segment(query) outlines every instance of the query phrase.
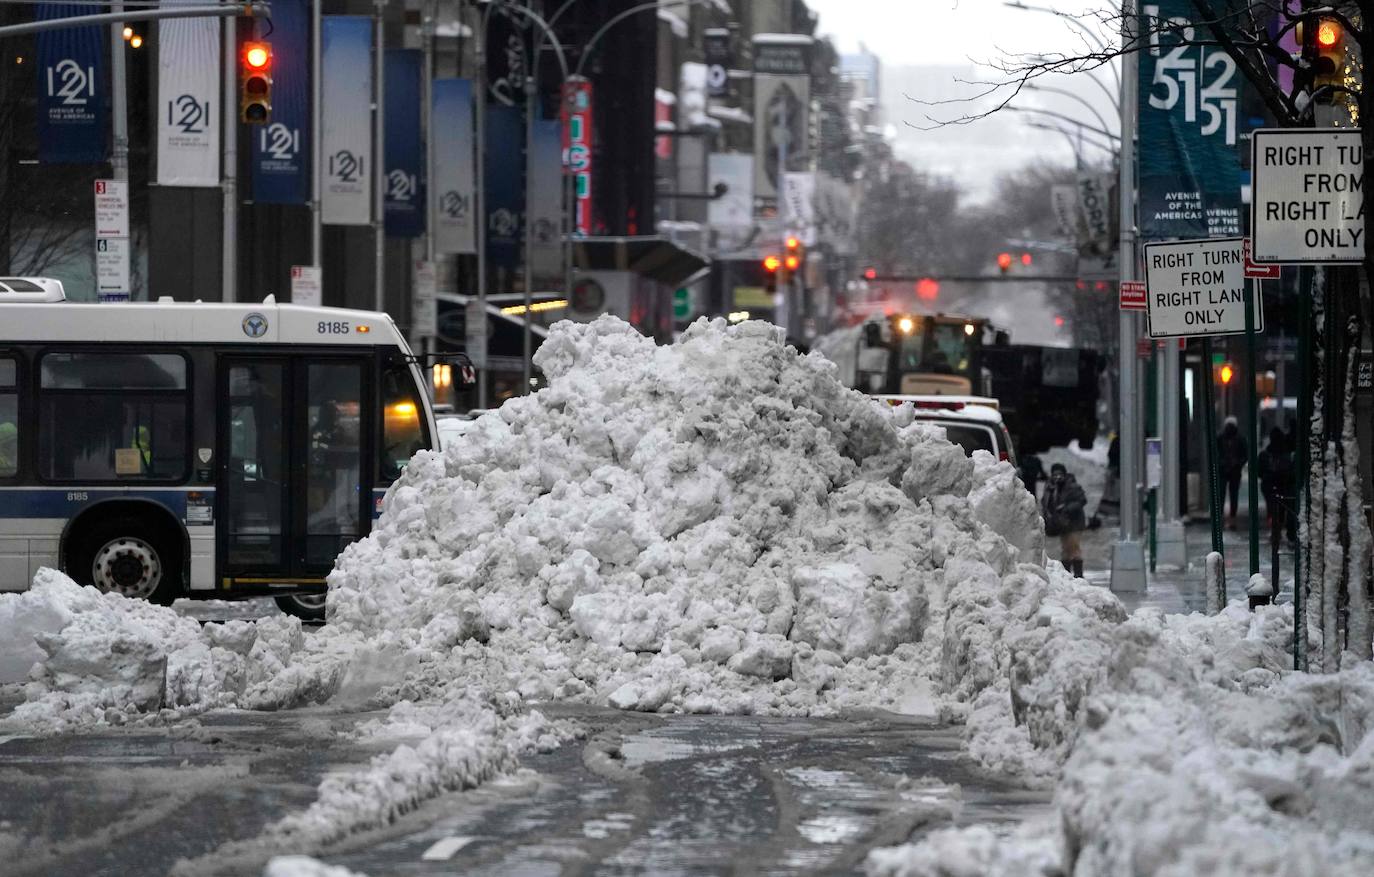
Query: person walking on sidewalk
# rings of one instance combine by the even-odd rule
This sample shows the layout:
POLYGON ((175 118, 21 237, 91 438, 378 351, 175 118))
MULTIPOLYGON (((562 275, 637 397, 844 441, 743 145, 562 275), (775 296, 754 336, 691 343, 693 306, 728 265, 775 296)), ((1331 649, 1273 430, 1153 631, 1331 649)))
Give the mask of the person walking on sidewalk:
MULTIPOLYGON (((1239 431, 1237 418, 1233 416, 1227 416, 1222 432, 1217 436, 1218 468, 1223 480, 1230 508, 1227 527, 1234 530, 1237 525, 1239 490, 1242 471, 1248 460, 1248 444, 1239 431)), ((1251 510, 1252 515, 1258 510, 1251 510)))
POLYGON ((1296 518, 1288 512, 1294 491, 1295 476, 1293 455, 1290 450, 1288 438, 1280 428, 1274 427, 1270 433, 1268 443, 1258 457, 1258 475, 1271 525, 1271 538, 1277 543, 1286 530, 1291 542, 1296 540, 1296 518))
POLYGON ((1054 463, 1051 468, 1049 480, 1041 499, 1041 509, 1047 535, 1060 537, 1061 548, 1060 562, 1077 577, 1083 576, 1083 563, 1079 533, 1086 528, 1085 509, 1087 501, 1085 493, 1074 477, 1062 463, 1054 463))

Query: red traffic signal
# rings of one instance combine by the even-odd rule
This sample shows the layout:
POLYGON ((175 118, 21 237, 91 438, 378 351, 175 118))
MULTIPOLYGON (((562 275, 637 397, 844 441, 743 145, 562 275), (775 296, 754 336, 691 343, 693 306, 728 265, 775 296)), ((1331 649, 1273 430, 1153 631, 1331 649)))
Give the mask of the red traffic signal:
POLYGON ((876 269, 872 267, 868 267, 863 273, 864 279, 871 281, 876 279, 878 275, 876 269))
POLYGON ((1021 253, 1020 261, 1023 266, 1031 266, 1033 261, 1032 255, 1028 252, 1021 253))
POLYGON ((782 266, 782 260, 779 256, 770 254, 763 259, 763 266, 765 271, 769 273, 776 273, 782 266))
POLYGON ((245 124, 265 125, 271 118, 272 62, 272 52, 270 43, 256 41, 243 44, 240 61, 240 118, 245 124))
POLYGON ((938 281, 929 277, 918 280, 915 287, 915 291, 918 298, 925 301, 935 301, 938 297, 940 285, 938 281))
POLYGON ((788 272, 794 272, 801 266, 801 257, 795 254, 790 253, 785 257, 784 266, 788 272))
POLYGON ((1219 367, 1218 374, 1218 378, 1223 385, 1228 385, 1234 377, 1235 371, 1233 367, 1230 363, 1224 363, 1219 367))
POLYGON ((996 260, 998 266, 1002 273, 1007 273, 1011 267, 1013 259, 1010 253, 1004 252, 999 254, 998 255, 996 260))

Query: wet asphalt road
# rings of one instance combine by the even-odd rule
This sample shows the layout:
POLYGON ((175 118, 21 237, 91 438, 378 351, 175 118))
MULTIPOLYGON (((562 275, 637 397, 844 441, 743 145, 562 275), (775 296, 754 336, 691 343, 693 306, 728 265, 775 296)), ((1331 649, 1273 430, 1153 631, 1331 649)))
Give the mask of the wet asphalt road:
POLYGON ((159 875, 185 859, 178 874, 258 874, 271 854, 304 853, 371 875, 857 874, 866 851, 951 822, 1013 823, 1046 807, 1047 797, 987 781, 973 774, 959 756, 959 731, 883 716, 830 720, 655 716, 553 704, 544 711, 580 722, 587 736, 550 753, 527 756, 519 773, 479 789, 434 798, 388 827, 357 835, 326 850, 271 849, 250 843, 269 823, 310 803, 326 772, 363 764, 378 750, 360 746, 342 734, 371 715, 313 709, 274 713, 223 712, 204 716, 195 728, 120 730, 52 739, 10 738, 0 746, 0 875, 159 875), (233 856, 220 848, 236 840, 233 856))

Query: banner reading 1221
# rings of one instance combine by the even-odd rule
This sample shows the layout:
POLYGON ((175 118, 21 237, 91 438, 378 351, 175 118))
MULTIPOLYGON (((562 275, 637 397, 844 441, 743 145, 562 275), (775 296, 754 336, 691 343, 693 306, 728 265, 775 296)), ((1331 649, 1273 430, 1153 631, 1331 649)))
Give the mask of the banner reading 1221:
POLYGON ((384 212, 386 235, 394 237, 414 238, 425 232, 425 181, 423 177, 423 153, 421 141, 421 51, 417 49, 386 49, 384 57, 384 157, 386 165, 384 212))
MULTIPOLYGON (((267 40, 272 44, 272 107, 270 123, 252 128, 252 189, 254 200, 261 203, 299 204, 308 202, 310 187, 310 146, 309 85, 310 22, 307 0, 274 0, 272 5, 271 30, 267 40)), ((260 35, 268 29, 259 21, 260 35)))
MULTIPOLYGON (((37 107, 38 157, 42 163, 91 163, 104 161, 107 120, 105 97, 107 88, 103 46, 107 39, 103 28, 92 26, 41 31, 37 36, 38 103, 37 107)), ((40 20, 76 17, 87 13, 88 7, 74 4, 38 4, 37 15, 40 20)))
POLYGON ((1243 177, 1238 144, 1243 128, 1240 93, 1244 81, 1231 58, 1219 46, 1195 44, 1210 39, 1204 25, 1193 23, 1195 10, 1190 0, 1159 0, 1142 4, 1139 32, 1147 47, 1139 53, 1139 206, 1141 234, 1147 239, 1241 235, 1243 177))

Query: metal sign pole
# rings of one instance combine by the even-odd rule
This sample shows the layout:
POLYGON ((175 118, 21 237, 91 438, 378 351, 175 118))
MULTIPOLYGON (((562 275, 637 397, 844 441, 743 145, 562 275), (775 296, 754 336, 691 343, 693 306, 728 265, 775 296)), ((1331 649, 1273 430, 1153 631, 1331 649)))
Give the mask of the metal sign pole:
MULTIPOLYGON (((1140 508, 1138 490, 1142 445, 1137 393, 1136 322, 1134 312, 1122 311, 1119 318, 1119 388, 1120 532, 1112 554, 1111 588, 1115 591, 1143 591, 1145 587, 1145 568, 1143 546, 1139 539, 1140 508)), ((1122 283, 1136 279, 1136 201, 1135 158, 1137 65, 1128 57, 1122 65, 1120 112, 1121 151, 1119 173, 1120 231, 1120 269, 1122 283)), ((1136 0, 1122 0, 1122 45, 1131 45, 1135 38, 1136 0)))
POLYGON ((1211 527, 1211 545, 1214 552, 1223 553, 1221 490, 1218 461, 1218 450, 1216 438, 1214 377, 1211 372, 1213 351, 1211 336, 1202 336, 1202 347, 1204 375, 1203 381, 1204 445, 1209 491, 1209 512, 1211 527))
MULTIPOLYGON (((1244 301, 1246 328, 1246 355, 1248 427, 1248 463, 1247 468, 1249 520, 1249 558, 1250 576, 1259 573, 1258 452, 1258 404, 1256 382, 1257 343, 1254 322, 1254 301, 1263 290, 1260 281, 1247 279, 1245 283, 1244 301)), ((1282 402, 1280 398, 1277 410, 1282 414, 1282 402)))

